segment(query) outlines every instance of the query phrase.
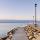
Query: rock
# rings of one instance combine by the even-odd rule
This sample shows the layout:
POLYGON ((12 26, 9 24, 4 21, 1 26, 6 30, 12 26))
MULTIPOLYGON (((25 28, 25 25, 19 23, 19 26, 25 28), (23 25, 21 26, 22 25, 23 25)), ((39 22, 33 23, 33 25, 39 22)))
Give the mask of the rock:
POLYGON ((28 36, 29 40, 40 40, 40 28, 37 26, 36 28, 35 25, 29 25, 25 27, 25 30, 28 36))
POLYGON ((32 40, 36 40, 34 37, 32 40))

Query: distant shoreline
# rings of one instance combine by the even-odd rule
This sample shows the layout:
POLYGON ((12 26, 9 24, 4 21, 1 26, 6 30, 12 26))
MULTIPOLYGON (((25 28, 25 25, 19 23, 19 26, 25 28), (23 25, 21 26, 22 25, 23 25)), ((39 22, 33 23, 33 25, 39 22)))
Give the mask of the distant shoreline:
MULTIPOLYGON (((32 23, 34 21, 32 20, 0 20, 0 23, 32 23)), ((40 24, 40 21, 36 21, 39 22, 40 24)))

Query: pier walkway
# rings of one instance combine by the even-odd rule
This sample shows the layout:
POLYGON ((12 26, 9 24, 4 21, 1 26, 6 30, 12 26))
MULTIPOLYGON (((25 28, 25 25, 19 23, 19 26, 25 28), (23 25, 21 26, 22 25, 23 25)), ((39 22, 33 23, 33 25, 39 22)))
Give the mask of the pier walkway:
POLYGON ((15 33, 13 37, 14 39, 15 40, 28 40, 26 36, 26 33, 24 32, 24 28, 18 28, 18 29, 15 33))

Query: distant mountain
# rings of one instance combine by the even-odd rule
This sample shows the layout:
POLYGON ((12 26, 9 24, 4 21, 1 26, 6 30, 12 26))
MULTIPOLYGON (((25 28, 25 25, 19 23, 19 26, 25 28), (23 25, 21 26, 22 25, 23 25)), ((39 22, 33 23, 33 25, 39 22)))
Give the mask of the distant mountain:
MULTIPOLYGON (((33 20, 0 20, 0 23, 25 23, 28 22, 26 23, 33 22, 33 20)), ((39 20, 38 22, 40 22, 39 20)))

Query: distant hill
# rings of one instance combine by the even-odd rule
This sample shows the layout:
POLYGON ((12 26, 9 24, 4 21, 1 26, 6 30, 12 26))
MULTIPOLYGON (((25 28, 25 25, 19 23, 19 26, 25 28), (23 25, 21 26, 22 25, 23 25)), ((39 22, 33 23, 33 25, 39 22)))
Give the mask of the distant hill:
MULTIPOLYGON (((0 20, 0 23, 26 23, 33 22, 33 20, 0 20)), ((39 20, 38 22, 40 22, 39 20)))

